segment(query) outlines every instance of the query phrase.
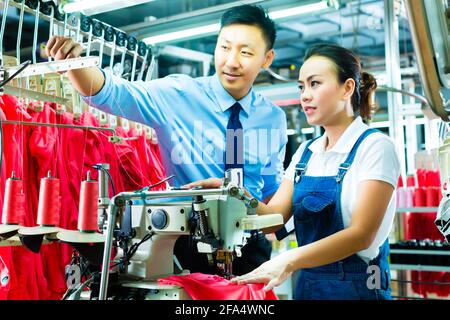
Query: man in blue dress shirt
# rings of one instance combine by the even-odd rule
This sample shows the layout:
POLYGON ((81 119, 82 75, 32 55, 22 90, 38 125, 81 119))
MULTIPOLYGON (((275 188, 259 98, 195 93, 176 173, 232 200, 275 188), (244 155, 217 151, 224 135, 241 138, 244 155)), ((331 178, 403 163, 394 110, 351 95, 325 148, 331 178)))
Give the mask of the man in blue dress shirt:
MULTIPOLYGON (((158 136, 162 159, 167 173, 175 175, 174 185, 178 186, 206 178, 224 176, 224 158, 227 125, 230 119, 232 106, 239 102, 238 118, 243 128, 243 158, 244 185, 253 196, 261 200, 268 199, 277 189, 280 182, 287 139, 285 113, 266 98, 254 91, 252 86, 261 68, 269 68, 274 58, 273 46, 276 34, 274 23, 260 6, 243 5, 228 9, 221 18, 221 27, 215 50, 215 75, 195 78, 180 74, 173 75, 147 82, 140 81, 130 82, 95 67, 67 71, 68 76, 74 86, 88 104, 109 113, 151 126, 155 129, 158 136)), ((271 246, 263 235, 255 234, 253 238, 243 249, 243 256, 234 260, 233 274, 244 274, 270 258, 271 246)), ((180 237, 175 247, 175 254, 183 267, 195 272, 215 272, 207 266, 206 257, 187 249, 187 240, 180 237)), ((82 51, 81 46, 70 38, 54 36, 47 43, 47 53, 57 60, 79 57, 82 51)))

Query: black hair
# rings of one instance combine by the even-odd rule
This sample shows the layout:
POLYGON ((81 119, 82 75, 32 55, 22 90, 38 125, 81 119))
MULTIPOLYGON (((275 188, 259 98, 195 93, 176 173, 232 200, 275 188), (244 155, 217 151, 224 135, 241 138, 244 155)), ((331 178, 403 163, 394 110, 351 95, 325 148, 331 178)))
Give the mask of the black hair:
POLYGON ((352 96, 351 102, 354 111, 359 113, 364 120, 371 120, 372 113, 375 113, 377 106, 372 104, 371 97, 374 93, 377 87, 376 79, 370 74, 361 70, 361 65, 359 57, 350 50, 334 44, 317 44, 309 48, 305 54, 304 61, 314 56, 320 56, 328 59, 335 65, 339 82, 343 84, 349 77, 355 81, 355 90, 352 96))
POLYGON ((255 5, 243 5, 237 6, 231 8, 224 13, 221 18, 221 29, 227 26, 235 24, 240 24, 256 26, 262 31, 263 37, 266 42, 268 50, 272 49, 275 41, 276 35, 275 23, 269 16, 267 12, 261 6, 255 5))

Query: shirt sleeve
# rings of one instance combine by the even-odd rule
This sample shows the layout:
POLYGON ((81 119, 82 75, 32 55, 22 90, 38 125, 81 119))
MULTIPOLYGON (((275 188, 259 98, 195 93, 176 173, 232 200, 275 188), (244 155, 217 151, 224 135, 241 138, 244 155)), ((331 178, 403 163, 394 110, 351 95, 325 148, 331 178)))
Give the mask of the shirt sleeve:
POLYGON ((279 148, 276 153, 272 154, 271 158, 269 162, 262 170, 262 176, 264 183, 262 190, 262 200, 276 192, 282 180, 284 169, 284 162, 286 149, 287 139, 287 126, 285 114, 282 110, 281 116, 282 115, 279 123, 281 123, 280 127, 278 144, 279 148))
POLYGON ((187 76, 171 76, 146 82, 142 81, 128 81, 112 74, 111 70, 101 70, 105 77, 105 82, 102 88, 96 95, 90 96, 80 96, 86 103, 105 112, 126 118, 133 121, 147 124, 154 127, 157 127, 164 122, 170 121, 170 109, 180 105, 179 101, 180 93, 184 90, 183 86, 189 85, 187 79, 192 79, 187 76), (183 80, 180 78, 187 78, 183 80))
POLYGON ((395 188, 396 188, 400 172, 400 163, 395 149, 395 145, 390 138, 386 136, 374 135, 373 139, 369 140, 361 146, 361 151, 360 156, 357 162, 358 164, 358 182, 369 180, 378 180, 386 182, 390 184, 395 188))
POLYGON ((307 140, 299 146, 297 150, 292 157, 291 161, 288 167, 285 172, 284 177, 286 179, 290 181, 294 181, 295 175, 295 168, 297 164, 300 160, 302 154, 305 148, 307 140))

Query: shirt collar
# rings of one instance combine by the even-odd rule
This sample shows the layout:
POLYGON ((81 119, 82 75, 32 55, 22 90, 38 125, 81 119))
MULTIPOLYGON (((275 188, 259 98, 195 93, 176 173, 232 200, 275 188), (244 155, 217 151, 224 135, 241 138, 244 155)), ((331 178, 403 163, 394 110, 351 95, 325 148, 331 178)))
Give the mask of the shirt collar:
MULTIPOLYGON (((332 152, 348 154, 349 153, 359 137, 363 132, 369 128, 362 120, 362 119, 359 115, 346 129, 333 148, 328 151, 332 152)), ((325 145, 327 137, 326 138, 326 133, 313 142, 308 148, 314 153, 321 153, 325 152, 325 145)))
MULTIPOLYGON (((222 85, 220 81, 219 77, 217 73, 212 76, 211 83, 211 87, 218 101, 220 109, 224 112, 234 105, 236 101, 225 89, 222 85)), ((254 92, 252 87, 249 92, 246 96, 236 102, 239 102, 244 112, 248 116, 250 113, 251 106, 254 98, 254 92)))

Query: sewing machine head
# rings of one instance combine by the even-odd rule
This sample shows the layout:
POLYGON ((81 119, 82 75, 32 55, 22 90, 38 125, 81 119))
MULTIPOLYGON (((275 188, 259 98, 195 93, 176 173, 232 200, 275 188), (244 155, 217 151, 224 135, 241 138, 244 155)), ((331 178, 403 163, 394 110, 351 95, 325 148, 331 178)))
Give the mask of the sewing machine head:
MULTIPOLYGON (((232 276, 232 260, 241 255, 241 249, 245 244, 251 230, 282 224, 283 222, 281 215, 256 216, 257 200, 244 195, 243 190, 231 182, 222 188, 228 190, 229 194, 219 195, 207 195, 209 190, 203 190, 205 195, 201 194, 202 190, 196 190, 198 194, 186 199, 170 202, 146 204, 136 204, 129 202, 124 211, 120 221, 120 231, 116 233, 122 246, 118 256, 125 261, 129 261, 125 271, 128 276, 144 279, 152 279, 173 274, 174 270, 173 250, 175 242, 180 235, 189 235, 198 252, 207 255, 209 263, 217 267, 217 274, 227 277, 232 276), (131 246, 140 242, 151 233, 151 241, 142 242, 132 257, 127 257, 127 252, 131 246)), ((169 197, 172 192, 177 195, 179 190, 170 191, 166 192, 169 197)))
MULTIPOLYGON (((104 244, 102 262, 85 257, 95 269, 101 268, 101 272, 94 271, 90 281, 91 299, 97 297, 101 300, 108 298, 159 299, 188 299, 187 293, 179 286, 159 285, 156 279, 174 275, 174 245, 179 236, 188 235, 199 253, 206 255, 210 264, 217 267, 217 274, 227 277, 232 276, 232 262, 234 258, 241 255, 241 249, 250 235, 250 231, 283 224, 283 218, 279 213, 261 216, 256 215, 257 200, 246 195, 240 186, 242 174, 226 174, 222 187, 215 189, 184 189, 170 188, 164 191, 149 191, 145 188, 134 192, 123 192, 109 199, 107 195, 106 167, 99 172, 100 185, 99 190, 99 230, 103 232, 104 244), (111 252, 115 254, 114 268, 110 270, 111 252), (109 282, 109 277, 114 274, 114 281, 109 282), (119 250, 112 250, 114 245, 119 250)), ((83 283, 68 291, 67 299, 78 299, 87 284, 83 283)))

